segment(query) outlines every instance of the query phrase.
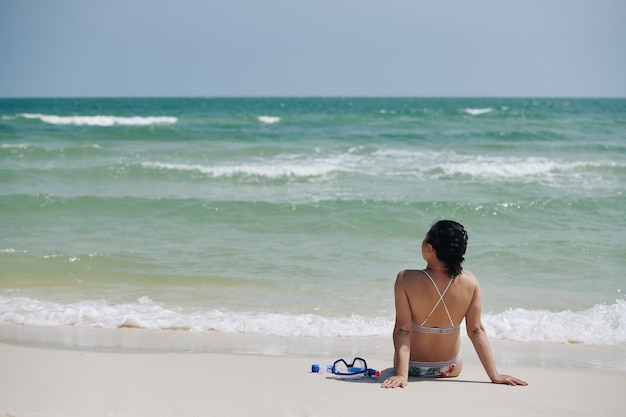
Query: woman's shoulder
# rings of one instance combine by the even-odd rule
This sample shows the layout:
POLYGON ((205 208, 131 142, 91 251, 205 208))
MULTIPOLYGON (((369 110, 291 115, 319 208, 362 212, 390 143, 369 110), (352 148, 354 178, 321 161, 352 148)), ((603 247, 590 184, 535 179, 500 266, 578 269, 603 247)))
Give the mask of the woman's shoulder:
POLYGON ((428 280, 428 279, 423 270, 413 269, 407 269, 399 272, 396 281, 396 285, 402 287, 409 287, 414 288, 417 286, 424 286, 431 283, 428 280))
POLYGON ((407 269, 400 271, 397 276, 398 279, 410 279, 413 277, 424 275, 423 271, 422 270, 412 269, 407 269))
POLYGON ((461 282, 462 282, 466 285, 475 287, 478 286, 478 281, 474 274, 470 271, 464 269, 462 273, 459 277, 461 282))

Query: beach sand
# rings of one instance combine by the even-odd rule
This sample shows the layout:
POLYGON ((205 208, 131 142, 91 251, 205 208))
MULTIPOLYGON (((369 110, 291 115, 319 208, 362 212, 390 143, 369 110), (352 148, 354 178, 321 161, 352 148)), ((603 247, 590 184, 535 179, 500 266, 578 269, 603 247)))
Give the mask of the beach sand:
MULTIPOLYGON (((353 416, 398 414, 405 415, 451 416, 457 414, 468 416, 611 416, 625 415, 621 399, 626 382, 626 372, 584 365, 572 368, 564 357, 577 364, 576 352, 583 356, 595 348, 567 345, 553 346, 554 354, 534 344, 496 343, 499 370, 529 381, 528 387, 513 387, 491 384, 468 344, 464 345, 465 367, 460 377, 453 379, 411 379, 408 388, 391 390, 380 388, 380 382, 390 372, 391 344, 380 338, 368 338, 319 343, 312 339, 292 343, 274 338, 226 336, 215 334, 191 335, 187 332, 155 332, 133 329, 49 329, 26 326, 0 326, 0 417, 57 416, 69 417, 126 416, 353 416), (368 366, 385 371, 379 379, 341 380, 310 372, 311 364, 331 362, 338 350, 346 352, 346 358, 356 354, 367 354, 368 366), (139 339, 144 341, 133 347, 123 345, 139 339), (262 347, 273 339, 275 344, 267 350, 262 347), (311 355, 304 353, 307 344, 311 345, 311 355), (77 343, 76 335, 82 335, 83 344, 77 343), (192 349, 189 341, 195 339, 196 347, 192 349), (551 366, 551 358, 562 358, 551 366), (104 347, 103 338, 112 342, 104 347), (170 339, 170 347, 162 342, 170 339)), ((607 355, 623 357, 623 350, 609 349, 607 355)))

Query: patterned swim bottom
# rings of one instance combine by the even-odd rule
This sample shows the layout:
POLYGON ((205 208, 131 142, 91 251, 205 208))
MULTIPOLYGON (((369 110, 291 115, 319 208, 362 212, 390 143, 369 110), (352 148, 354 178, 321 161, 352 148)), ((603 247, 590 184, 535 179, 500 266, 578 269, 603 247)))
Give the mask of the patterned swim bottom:
POLYGON ((416 377, 448 377, 457 366, 461 359, 461 353, 455 358, 449 361, 437 362, 425 362, 409 361, 409 376, 416 377))

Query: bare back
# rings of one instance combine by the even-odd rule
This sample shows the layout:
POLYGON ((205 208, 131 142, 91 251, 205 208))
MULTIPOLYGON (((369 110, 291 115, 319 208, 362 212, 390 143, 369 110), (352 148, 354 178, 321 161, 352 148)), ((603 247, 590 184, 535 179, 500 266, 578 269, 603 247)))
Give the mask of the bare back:
POLYGON ((412 331, 410 359, 417 361, 443 361, 451 359, 457 356, 460 350, 460 332, 458 328, 469 309, 477 283, 475 277, 468 271, 464 271, 462 275, 451 280, 446 274, 435 271, 405 270, 398 275, 396 296, 404 294, 406 305, 403 310, 398 310, 402 305, 402 299, 397 305, 397 317, 398 324, 414 328, 424 326, 434 330, 430 332, 412 331), (441 328, 441 332, 434 331, 441 328))

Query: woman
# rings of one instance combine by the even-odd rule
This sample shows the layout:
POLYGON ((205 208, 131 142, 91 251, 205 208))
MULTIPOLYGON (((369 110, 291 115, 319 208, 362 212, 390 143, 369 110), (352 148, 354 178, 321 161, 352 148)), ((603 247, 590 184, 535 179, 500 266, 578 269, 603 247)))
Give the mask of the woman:
POLYGON ((396 319, 393 336, 395 350, 394 363, 395 375, 388 378, 381 384, 383 388, 406 387, 409 376, 454 377, 459 375, 462 369, 460 337, 460 324, 465 317, 467 332, 486 372, 493 383, 516 385, 528 385, 524 381, 508 375, 498 374, 487 336, 481 322, 481 299, 478 281, 471 272, 462 270, 468 237, 462 225, 449 219, 434 223, 422 243, 422 255, 427 264, 425 270, 404 270, 398 274, 394 289, 396 310, 396 319))

